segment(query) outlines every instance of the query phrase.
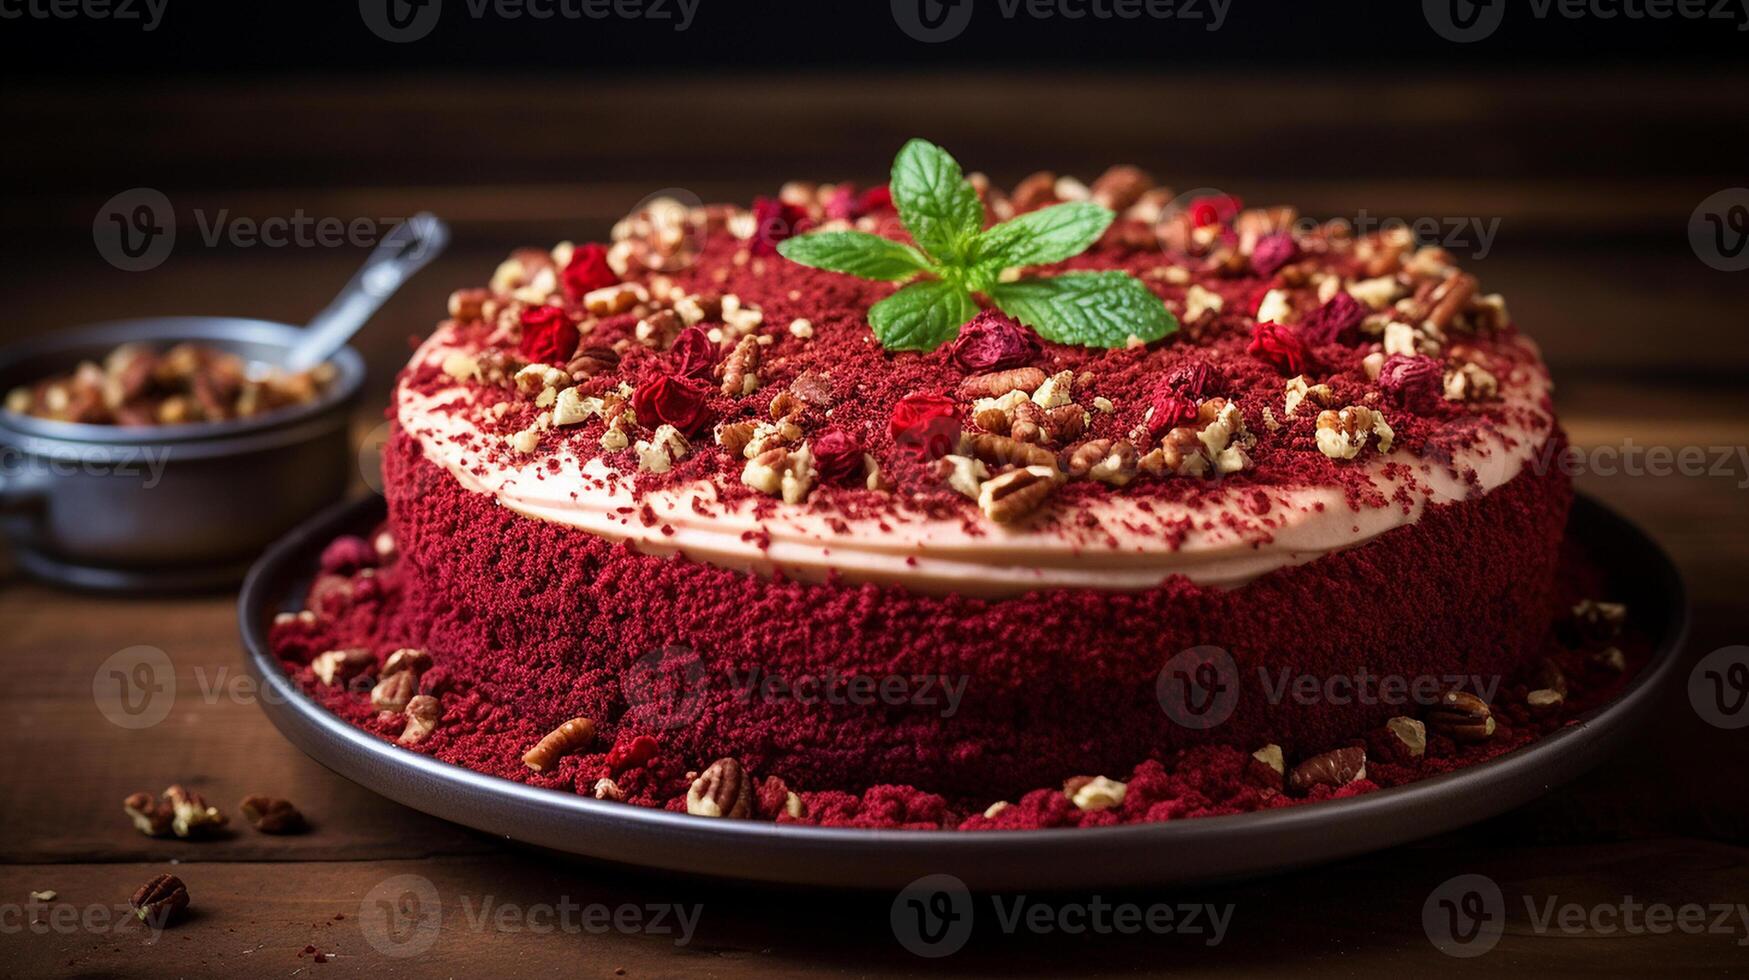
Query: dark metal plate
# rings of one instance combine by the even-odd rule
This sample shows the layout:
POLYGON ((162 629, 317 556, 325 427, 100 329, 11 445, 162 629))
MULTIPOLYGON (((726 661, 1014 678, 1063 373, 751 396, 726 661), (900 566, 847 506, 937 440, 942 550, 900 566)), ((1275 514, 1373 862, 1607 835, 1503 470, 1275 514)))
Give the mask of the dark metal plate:
POLYGON ((399 803, 465 826, 554 850, 632 865, 749 880, 844 887, 899 888, 926 874, 952 873, 974 889, 1077 889, 1186 883, 1255 875, 1323 863, 1434 835, 1507 811, 1586 771, 1618 749, 1653 707, 1659 690, 1672 677, 1688 627, 1688 602, 1680 577, 1662 550, 1634 525, 1587 497, 1576 501, 1568 533, 1582 535, 1608 568, 1614 593, 1629 602, 1637 621, 1657 640, 1654 657, 1618 698, 1536 743, 1464 770, 1350 799, 1249 814, 1109 828, 999 832, 871 831, 704 819, 522 785, 399 749, 344 722, 315 704, 290 682, 266 646, 266 627, 276 612, 295 610, 322 546, 336 534, 370 527, 384 515, 380 497, 337 506, 289 534, 256 563, 243 587, 239 610, 249 669, 263 685, 262 708, 292 743, 332 770, 399 803))

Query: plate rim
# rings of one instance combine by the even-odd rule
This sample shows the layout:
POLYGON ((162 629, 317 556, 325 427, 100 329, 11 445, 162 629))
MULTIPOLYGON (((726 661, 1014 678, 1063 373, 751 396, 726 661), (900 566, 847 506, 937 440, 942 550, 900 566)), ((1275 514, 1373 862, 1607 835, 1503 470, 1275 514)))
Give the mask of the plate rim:
POLYGON ((976 887, 1068 887, 1187 883, 1289 870, 1423 839, 1507 811, 1591 768, 1619 746, 1652 709, 1671 677, 1689 636, 1691 610, 1686 584, 1664 550, 1638 526, 1592 497, 1576 493, 1569 525, 1597 521, 1622 534, 1627 549, 1653 559, 1640 570, 1667 617, 1650 661, 1616 696, 1540 739, 1482 763, 1363 795, 1266 811, 1107 827, 984 831, 869 829, 704 819, 671 811, 604 801, 557 789, 531 786, 402 749, 341 719, 318 704, 287 676, 266 644, 267 625, 282 606, 284 582, 300 559, 307 563, 328 536, 387 512, 384 498, 372 494, 332 505, 282 537, 251 567, 239 595, 238 616, 247 670, 261 686, 260 704, 272 723, 299 749, 339 775, 411 808, 494 835, 616 863, 730 879, 843 887, 893 887, 918 877, 913 869, 953 870, 976 887), (1193 861, 1179 873, 1161 870, 1155 861, 1078 872, 1071 860, 1113 857, 1146 848, 1195 849, 1214 844, 1255 848, 1245 861, 1193 861), (821 875, 785 866, 788 858, 812 859, 835 854, 860 871, 821 875), (630 857, 595 846, 601 831, 624 842, 658 844, 630 857), (1452 807, 1453 797, 1479 782, 1494 794, 1483 806, 1452 807), (521 817, 568 822, 574 839, 515 823, 521 817), (1051 856, 1043 876, 996 866, 1007 860, 1034 859, 1051 856), (1321 846, 1300 858, 1281 845, 1313 834, 1321 846), (774 846, 796 850, 773 866, 758 863, 774 846), (698 861, 700 846, 719 849, 723 857, 698 861), (1423 817, 1421 827, 1404 827, 1405 817, 1423 817))

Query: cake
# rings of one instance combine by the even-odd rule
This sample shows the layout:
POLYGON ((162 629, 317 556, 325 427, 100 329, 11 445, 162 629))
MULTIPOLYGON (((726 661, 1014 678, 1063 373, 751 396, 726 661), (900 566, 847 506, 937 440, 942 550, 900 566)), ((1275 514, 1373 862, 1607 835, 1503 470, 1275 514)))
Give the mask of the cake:
POLYGON ((1535 727, 1503 691, 1550 690, 1551 627, 1565 601, 1558 575, 1571 489, 1561 468, 1543 465, 1564 447, 1539 350, 1474 276, 1403 228, 1363 229, 1214 195, 1181 200, 1134 167, 1114 167, 1091 183, 1037 173, 1005 192, 919 140, 902 153, 891 187, 793 183, 749 208, 657 202, 617 224, 608 242, 515 251, 483 288, 462 289, 397 380, 383 470, 389 518, 372 547, 344 538, 329 551, 308 612, 275 628, 281 656, 344 714, 390 738, 414 689, 441 697, 441 725, 420 724, 415 750, 538 785, 692 812, 890 826, 999 826, 1005 800, 1032 799, 1026 825, 1225 812, 1370 789, 1384 767, 1458 757, 1535 727), (905 154, 928 153, 937 205, 974 210, 970 232, 915 213, 905 154), (430 664, 381 707, 335 680, 355 671, 379 686, 396 650, 430 664))

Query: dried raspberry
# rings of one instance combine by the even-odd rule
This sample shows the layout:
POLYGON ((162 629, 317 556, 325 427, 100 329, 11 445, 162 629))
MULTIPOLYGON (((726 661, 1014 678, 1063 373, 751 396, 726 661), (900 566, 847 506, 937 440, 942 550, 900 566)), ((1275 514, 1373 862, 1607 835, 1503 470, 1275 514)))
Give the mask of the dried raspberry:
POLYGON ((1367 314, 1368 309, 1346 292, 1338 292, 1332 299, 1306 317, 1300 328, 1300 336, 1308 346, 1321 346, 1336 343, 1352 344, 1358 337, 1358 329, 1367 314))
POLYGON ((1391 404, 1421 415, 1431 414, 1441 402, 1444 373, 1439 362, 1429 357, 1392 355, 1381 366, 1378 382, 1386 398, 1391 404))
POLYGON ((857 204, 858 217, 885 210, 891 210, 893 206, 892 198, 889 185, 882 184, 868 189, 863 192, 857 204))
POLYGON ((1297 254, 1297 245, 1291 235, 1284 233, 1262 236, 1255 244, 1251 258, 1251 266, 1261 276, 1269 277, 1293 259, 1297 254))
POLYGON ((1198 405, 1196 401, 1168 385, 1162 385, 1150 398, 1152 413, 1148 419, 1148 427, 1151 435, 1156 438, 1168 431, 1197 419, 1198 405))
POLYGON ((1281 373, 1290 377, 1306 373, 1308 358, 1307 352, 1298 335, 1283 325, 1273 322, 1259 323, 1246 352, 1272 365, 1281 373))
POLYGON ((521 315, 522 336, 519 345, 519 352, 531 362, 554 364, 567 363, 575 352, 580 336, 577 326, 561 308, 549 306, 534 306, 525 309, 521 315))
POLYGON ((1194 360, 1178 365, 1165 376, 1164 384, 1191 399, 1204 399, 1221 393, 1227 384, 1221 373, 1206 361, 1194 360))
POLYGON ((607 248, 595 243, 586 243, 575 248, 571 259, 560 277, 566 297, 575 303, 589 292, 617 284, 619 280, 609 265, 607 259, 607 248))
POLYGON ((1030 365, 1041 354, 1041 345, 1033 333, 1025 329, 1016 321, 998 311, 990 310, 979 314, 962 328, 950 354, 954 362, 970 374, 1030 365))
POLYGON ((633 407, 640 425, 653 429, 660 424, 672 425, 683 434, 693 434, 712 418, 707 402, 710 388, 686 379, 669 375, 662 375, 641 384, 633 393, 633 407))
POLYGON ((863 448, 855 436, 841 429, 834 428, 825 432, 811 442, 811 449, 819 475, 823 481, 842 484, 852 482, 861 478, 863 470, 863 448))
POLYGON ((718 359, 719 348, 702 328, 695 326, 684 329, 676 338, 670 352, 670 358, 677 376, 701 381, 710 379, 718 359))
POLYGON ((813 224, 804 208, 799 206, 786 204, 776 199, 761 197, 755 199, 753 208, 755 231, 749 247, 753 255, 767 256, 776 254, 776 245, 780 242, 808 230, 813 224))
POLYGON ((347 535, 336 538, 322 551, 319 568, 326 573, 349 575, 361 569, 377 567, 378 559, 377 553, 370 543, 360 537, 347 535))
POLYGON ((659 743, 653 736, 639 735, 628 741, 617 742, 607 755, 605 763, 610 776, 617 775, 624 771, 644 764, 654 758, 659 750, 659 743))
POLYGON ((957 405, 950 397, 937 394, 912 394, 901 399, 894 405, 889 431, 896 444, 921 459, 933 459, 952 452, 957 444, 961 431, 957 405))

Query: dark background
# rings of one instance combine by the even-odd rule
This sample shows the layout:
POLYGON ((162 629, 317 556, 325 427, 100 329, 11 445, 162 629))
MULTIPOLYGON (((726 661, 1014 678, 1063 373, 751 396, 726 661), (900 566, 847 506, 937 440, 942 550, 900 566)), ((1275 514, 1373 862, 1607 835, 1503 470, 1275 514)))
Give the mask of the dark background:
MULTIPOLYGON (((170 3, 157 31, 93 19, 0 19, 0 342, 101 319, 180 313, 239 314, 302 323, 345 282, 368 248, 205 245, 199 221, 273 218, 390 219, 429 208, 455 225, 452 248, 394 298, 358 340, 373 370, 358 431, 372 429, 410 337, 431 329, 453 287, 483 283, 512 246, 604 238, 614 218, 660 187, 743 204, 791 179, 879 181, 905 138, 926 135, 1002 184, 1044 167, 1090 180, 1112 162, 1136 162, 1176 189, 1221 188, 1256 204, 1292 202, 1314 217, 1389 217, 1498 228, 1489 250, 1451 248, 1546 349, 1563 421, 1578 446, 1749 446, 1748 274, 1717 271, 1689 243, 1696 207, 1720 191, 1749 185, 1749 37, 1734 22, 1535 19, 1521 1, 1486 41, 1453 44, 1431 28, 1418 0, 1235 1, 1221 31, 1175 21, 1005 20, 984 0, 961 37, 926 45, 900 31, 889 3, 701 1, 695 24, 471 18, 452 0, 429 38, 392 45, 369 32, 356 2, 170 3), (94 246, 93 222, 113 195, 139 187, 160 189, 174 205, 178 243, 160 267, 132 274, 109 265, 94 246)), ((17 772, 0 810, 0 874, 15 891, 55 884, 79 902, 159 869, 113 805, 139 772, 198 781, 229 799, 270 785, 325 821, 318 833, 284 843, 248 837, 203 849, 182 869, 216 918, 151 953, 173 974, 302 966, 293 953, 323 935, 302 925, 347 910, 383 875, 413 869, 458 893, 547 902, 560 890, 601 900, 686 892, 658 877, 554 864, 412 814, 319 770, 277 736, 254 707, 221 700, 144 739, 96 722, 89 696, 92 666, 134 642, 165 647, 183 668, 236 664, 234 607, 227 597, 146 603, 75 597, 9 581, 0 590, 12 677, 0 690, 17 772)), ((1328 869, 1189 897, 1241 902, 1246 931, 1222 950, 1044 941, 977 947, 950 965, 1003 973, 1290 967, 1321 973, 1446 973, 1466 965, 1431 952, 1416 917, 1430 886, 1458 870, 1487 872, 1511 893, 1712 902, 1749 900, 1747 740, 1702 724, 1677 690, 1642 742, 1573 786, 1482 827, 1328 869)), ((849 902, 723 887, 710 889, 716 933, 681 965, 662 944, 612 936, 577 943, 498 934, 449 936, 450 954, 474 976, 633 965, 633 975, 748 975, 814 969, 887 973, 924 968, 890 942, 882 895, 849 902)), ((1678 560, 1695 594, 1693 657, 1745 640, 1746 472, 1706 478, 1580 474, 1579 486, 1646 526, 1678 560)), ((1517 928, 1481 966, 1541 970, 1723 969, 1743 963, 1736 937, 1536 936, 1517 928)), ((87 936, 28 946, 35 967, 138 971, 134 942, 87 936)))

